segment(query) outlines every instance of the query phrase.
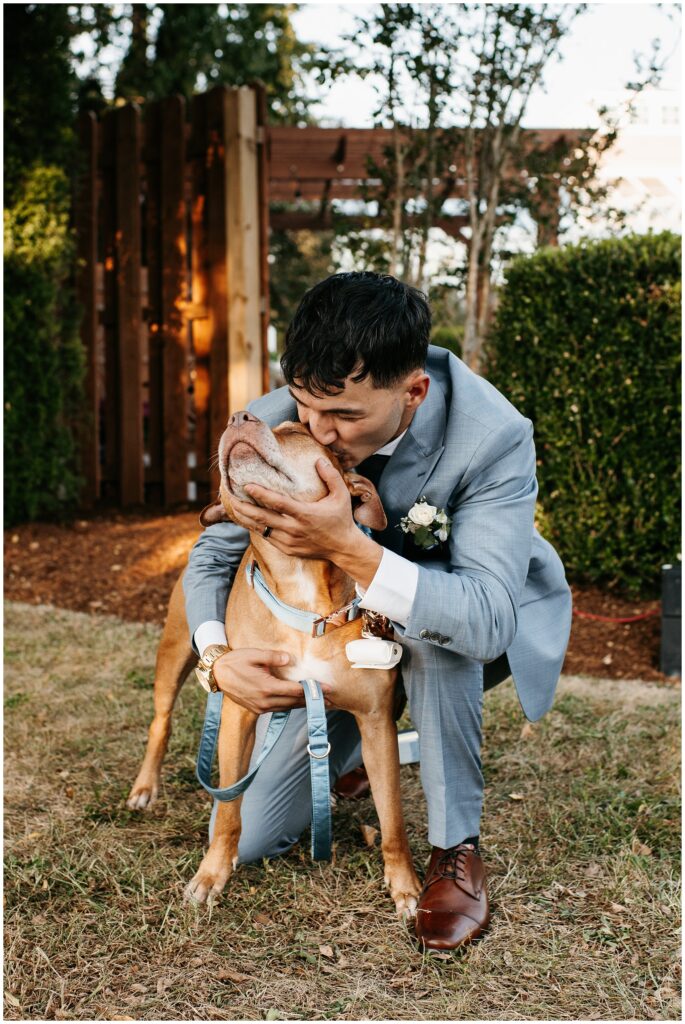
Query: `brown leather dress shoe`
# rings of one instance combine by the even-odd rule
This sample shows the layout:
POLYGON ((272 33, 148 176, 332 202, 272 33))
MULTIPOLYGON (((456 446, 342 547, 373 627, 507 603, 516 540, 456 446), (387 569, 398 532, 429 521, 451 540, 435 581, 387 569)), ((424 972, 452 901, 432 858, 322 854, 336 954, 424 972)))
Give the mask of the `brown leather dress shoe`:
POLYGON ((415 931, 418 940, 425 949, 442 950, 451 950, 471 942, 479 936, 489 924, 489 908, 484 867, 481 858, 472 845, 463 843, 449 849, 433 848, 424 886, 418 902, 415 931))
POLYGON ((370 794, 370 785, 367 773, 363 765, 362 765, 339 777, 332 788, 334 793, 342 799, 360 799, 370 794))

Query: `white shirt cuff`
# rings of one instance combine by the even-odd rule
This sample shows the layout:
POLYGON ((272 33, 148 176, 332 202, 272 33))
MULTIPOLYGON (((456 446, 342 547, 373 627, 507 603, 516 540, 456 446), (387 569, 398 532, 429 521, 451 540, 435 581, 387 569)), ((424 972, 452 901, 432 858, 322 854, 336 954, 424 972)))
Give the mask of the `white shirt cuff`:
POLYGON ((213 644, 227 644, 226 632, 224 623, 217 620, 210 620, 201 624, 195 631, 194 638, 195 645, 201 657, 207 647, 213 644))
POLYGON ((396 554, 391 550, 384 548, 382 558, 375 575, 369 586, 366 590, 355 583, 356 594, 361 597, 360 607, 380 613, 403 626, 407 624, 418 585, 419 571, 416 564, 396 554))

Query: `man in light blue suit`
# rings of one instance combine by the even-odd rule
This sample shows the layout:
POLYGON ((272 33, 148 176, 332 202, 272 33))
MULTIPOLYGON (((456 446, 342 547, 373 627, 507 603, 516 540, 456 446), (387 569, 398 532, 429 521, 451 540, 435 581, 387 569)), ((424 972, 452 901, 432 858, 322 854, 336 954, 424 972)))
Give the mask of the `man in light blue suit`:
MULTIPOLYGON (((233 505, 247 527, 261 529, 280 550, 304 557, 327 557, 355 579, 363 605, 388 617, 403 648, 402 673, 412 719, 420 735, 422 783, 428 807, 428 836, 433 849, 417 913, 416 934, 425 949, 452 949, 478 937, 490 921, 487 892, 478 843, 483 794, 480 752, 483 691, 512 674, 523 712, 533 722, 551 707, 570 632, 571 599, 560 558, 533 526, 537 486, 533 426, 496 389, 448 351, 429 345, 430 310, 423 294, 393 278, 366 272, 333 275, 306 293, 287 332, 282 368, 289 385, 251 403, 248 410, 271 426, 299 418, 348 468, 374 479, 387 516, 387 529, 367 537, 353 523, 347 489, 324 459, 317 465, 330 494, 284 516, 273 493, 257 487, 247 489, 258 505, 240 502, 233 505), (428 552, 399 527, 400 521, 423 496, 451 518, 448 538, 428 552)), ((284 736, 243 798, 240 861, 283 853, 296 842, 310 819, 306 722, 300 699, 283 695, 283 682, 270 674, 268 656, 259 665, 233 650, 214 663, 218 686, 241 704, 261 713, 295 706, 284 736)), ((192 550, 184 579, 187 615, 194 647, 200 654, 210 644, 225 643, 225 609, 233 577, 248 542, 247 529, 229 522, 208 527, 192 550)), ((329 714, 332 780, 361 762, 359 736, 353 717, 333 710, 329 714)), ((261 714, 255 757, 269 716, 261 714)))

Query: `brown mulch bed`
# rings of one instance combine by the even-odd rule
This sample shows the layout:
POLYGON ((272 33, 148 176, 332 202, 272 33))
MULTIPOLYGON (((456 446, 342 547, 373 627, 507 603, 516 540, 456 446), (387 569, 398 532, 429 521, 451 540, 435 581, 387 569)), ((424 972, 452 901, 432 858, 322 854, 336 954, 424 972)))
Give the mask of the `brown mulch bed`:
MULTIPOLYGON (((27 524, 5 531, 5 597, 10 600, 52 605, 93 614, 112 614, 126 620, 162 623, 173 584, 185 564, 190 549, 201 531, 197 510, 186 508, 172 514, 98 514, 63 525, 48 523, 27 524)), ((659 671, 660 620, 658 615, 633 623, 615 623, 590 620, 574 615, 572 635, 564 667, 564 673, 676 683, 659 671)), ((616 618, 624 618, 660 609, 658 600, 635 600, 594 586, 577 586, 573 588, 575 610, 616 618)))

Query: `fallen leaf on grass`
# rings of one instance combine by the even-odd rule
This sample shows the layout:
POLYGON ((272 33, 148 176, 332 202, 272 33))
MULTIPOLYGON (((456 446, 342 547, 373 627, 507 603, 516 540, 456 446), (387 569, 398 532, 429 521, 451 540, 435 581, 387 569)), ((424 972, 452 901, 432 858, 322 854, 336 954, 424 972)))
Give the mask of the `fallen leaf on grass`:
POLYGON ((453 958, 451 954, 443 952, 430 953, 430 959, 432 960, 436 959, 443 960, 447 960, 451 961, 453 958))
POLYGON ((508 950, 504 952, 503 957, 504 961, 507 966, 511 966, 513 964, 514 960, 513 954, 508 950))
POLYGON ((368 847, 373 847, 379 832, 377 829, 371 826, 362 824, 360 827, 364 841, 368 847))
POLYGON ((244 982, 254 980, 251 976, 242 973, 228 968, 223 968, 216 973, 216 978, 220 980, 229 980, 238 984, 244 982))
POLYGON ((516 801, 521 801, 524 799, 524 795, 519 793, 510 793, 509 795, 509 799, 516 801))
POLYGON ((634 836, 631 846, 631 852, 636 855, 641 856, 650 856, 652 853, 652 849, 648 846, 640 842, 638 838, 634 836))
POLYGON ((157 988, 157 995, 163 995, 166 990, 173 985, 173 979, 167 977, 167 978, 162 977, 158 979, 156 988, 157 988))
POLYGON ((253 922, 256 928, 264 928, 272 926, 273 922, 268 916, 262 913, 258 913, 254 915, 253 922))
POLYGON ((534 735, 535 731, 532 723, 526 722, 523 726, 520 734, 520 738, 525 740, 529 739, 534 735))
POLYGON ((265 1020, 270 1021, 275 1021, 281 1019, 281 1015, 279 1011, 273 1008, 267 1011, 265 1018, 265 1020))
POLYGON ((331 946, 329 945, 320 945, 319 950, 320 954, 330 959, 334 958, 335 954, 331 946))
POLYGON ((6 992, 5 997, 8 1003, 18 1009, 21 1005, 20 1001, 13 995, 10 993, 6 992))
POLYGON ((141 983, 135 983, 131 985, 131 991, 138 993, 147 993, 149 988, 141 983))
POLYGON ((611 903, 610 907, 611 913, 616 914, 623 914, 628 912, 628 908, 620 904, 615 903, 611 903))

